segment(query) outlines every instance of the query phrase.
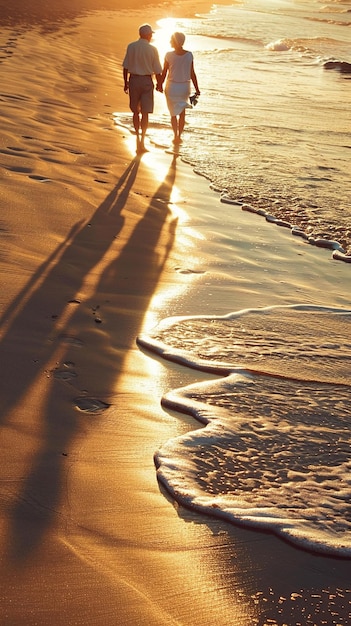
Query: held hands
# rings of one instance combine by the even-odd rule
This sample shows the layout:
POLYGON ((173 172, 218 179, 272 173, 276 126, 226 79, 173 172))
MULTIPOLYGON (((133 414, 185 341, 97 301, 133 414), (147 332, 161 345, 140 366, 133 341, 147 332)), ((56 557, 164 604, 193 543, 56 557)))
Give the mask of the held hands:
MULTIPOLYGON (((156 91, 160 91, 158 92, 163 93, 163 88, 162 84, 157 84, 156 87, 156 91)), ((127 95, 129 91, 129 83, 128 83, 124 85, 124 91, 127 95)))

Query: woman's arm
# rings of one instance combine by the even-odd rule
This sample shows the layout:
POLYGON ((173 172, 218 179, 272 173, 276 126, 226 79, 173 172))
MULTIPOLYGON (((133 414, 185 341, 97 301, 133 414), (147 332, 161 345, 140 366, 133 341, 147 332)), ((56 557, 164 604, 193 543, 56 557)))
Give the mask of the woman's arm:
POLYGON ((197 77, 194 68, 194 64, 192 61, 191 70, 191 79, 195 89, 197 95, 200 95, 200 91, 198 85, 197 77))

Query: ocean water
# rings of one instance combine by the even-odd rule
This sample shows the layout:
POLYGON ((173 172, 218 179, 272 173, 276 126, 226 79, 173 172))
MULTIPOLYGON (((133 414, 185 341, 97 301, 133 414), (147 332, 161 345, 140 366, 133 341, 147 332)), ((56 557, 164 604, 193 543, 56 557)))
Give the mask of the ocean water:
MULTIPOLYGON (((326 3, 315 0, 246 0, 226 6, 214 6, 210 13, 183 20, 165 19, 159 21, 154 40, 162 58, 169 45, 170 32, 181 29, 186 35, 186 47, 193 51, 201 93, 197 106, 187 113, 187 124, 181 151, 182 158, 190 163, 198 174, 206 176, 225 201, 238 201, 253 211, 260 211, 285 222, 314 241, 329 240, 336 249, 335 257, 342 258, 345 253, 351 256, 351 180, 350 176, 351 134, 350 102, 351 98, 351 74, 325 68, 328 61, 351 62, 351 4, 349 0, 326 3)), ((169 116, 162 97, 156 94, 156 114, 152 116, 149 138, 161 147, 171 143, 169 116)), ((116 122, 130 127, 129 116, 118 115, 116 122)))
MULTIPOLYGON (((334 556, 351 557, 351 492, 350 431, 351 311, 303 304, 229 312, 225 317, 203 316, 167 319, 137 339, 140 346, 187 367, 218 374, 216 378, 167 393, 162 400, 164 407, 194 416, 204 427, 165 443, 155 456, 158 478, 177 501, 195 510, 258 529, 267 529, 302 548, 334 556)), ((206 177, 223 202, 243 204, 243 208, 278 221, 317 245, 333 245, 336 259, 351 251, 350 112, 351 75, 324 66, 329 61, 350 61, 351 4, 346 2, 323 3, 307 1, 251 1, 216 7, 209 13, 193 19, 161 21, 154 39, 167 48, 169 31, 183 30, 194 53, 201 94, 198 105, 187 114, 188 123, 179 155, 199 174, 206 177)), ((148 137, 159 147, 169 149, 172 139, 167 111, 157 108, 148 137)), ((129 116, 117 115, 117 123, 130 128, 129 116)))
POLYGON ((220 317, 204 316, 166 319, 153 330, 138 338, 139 344, 170 360, 192 368, 218 374, 218 379, 198 383, 168 393, 161 401, 166 408, 189 414, 206 426, 166 443, 155 455, 159 479, 179 502, 196 510, 259 529, 270 530, 301 547, 336 556, 351 556, 351 490, 350 425, 351 311, 306 305, 296 305, 245 310, 220 317))

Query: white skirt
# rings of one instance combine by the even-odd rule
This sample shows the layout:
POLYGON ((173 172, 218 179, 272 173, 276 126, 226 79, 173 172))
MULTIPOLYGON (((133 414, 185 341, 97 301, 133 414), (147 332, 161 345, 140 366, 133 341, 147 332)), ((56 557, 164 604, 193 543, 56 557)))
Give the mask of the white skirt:
POLYGON ((165 90, 165 94, 168 108, 171 116, 175 116, 180 115, 185 108, 192 108, 189 102, 190 90, 190 81, 179 83, 168 81, 167 80, 165 90))

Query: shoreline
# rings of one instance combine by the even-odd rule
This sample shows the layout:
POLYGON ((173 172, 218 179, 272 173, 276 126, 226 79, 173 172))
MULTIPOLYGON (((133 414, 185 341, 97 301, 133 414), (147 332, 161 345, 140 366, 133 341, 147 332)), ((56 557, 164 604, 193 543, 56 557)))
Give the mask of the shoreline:
POLYGON ((134 38, 140 13, 120 16, 123 34, 116 46, 115 25, 108 14, 84 18, 59 34, 34 31, 15 36, 15 52, 4 61, 2 165, 4 174, 3 195, 1 281, 1 353, 4 370, 0 384, 2 403, 0 551, 1 613, 6 624, 71 624, 165 626, 176 624, 196 626, 246 626, 291 615, 294 607, 332 609, 331 592, 343 620, 349 612, 340 590, 349 599, 349 563, 312 555, 288 546, 271 535, 229 525, 183 509, 165 495, 156 480, 154 453, 166 440, 198 427, 192 418, 164 411, 159 403, 164 392, 209 376, 149 356, 138 349, 135 340, 139 333, 172 314, 225 313, 230 308, 288 301, 317 300, 322 292, 341 306, 346 304, 347 267, 328 263, 326 251, 315 249, 239 210, 235 242, 225 241, 223 225, 228 208, 191 167, 157 148, 138 159, 133 153, 134 137, 127 138, 113 126, 112 110, 127 108, 118 61, 127 41, 134 38), (27 75, 29 49, 36 79, 27 75), (318 291, 310 288, 318 276, 318 291), (291 594, 301 594, 294 605, 291 594))

